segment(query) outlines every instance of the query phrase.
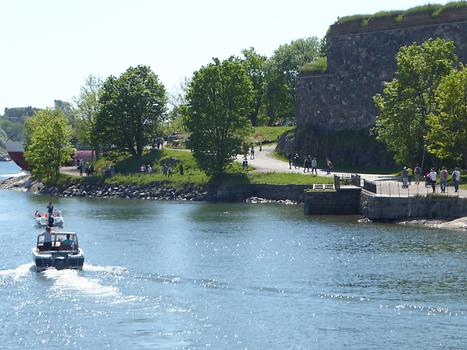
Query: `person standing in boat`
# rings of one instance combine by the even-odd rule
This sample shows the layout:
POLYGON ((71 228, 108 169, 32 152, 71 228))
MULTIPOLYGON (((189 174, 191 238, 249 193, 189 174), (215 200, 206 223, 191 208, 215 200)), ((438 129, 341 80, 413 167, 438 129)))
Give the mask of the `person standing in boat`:
POLYGON ((53 206, 52 202, 49 202, 47 206, 47 211, 50 217, 50 215, 53 215, 54 206, 53 206))
POLYGON ((54 207, 52 203, 53 202, 49 202, 47 206, 48 218, 48 226, 53 227, 54 223, 54 219, 53 215, 54 207))
POLYGON ((43 244, 44 250, 51 250, 52 246, 52 240, 51 231, 51 227, 47 226, 44 232, 44 242, 43 244))

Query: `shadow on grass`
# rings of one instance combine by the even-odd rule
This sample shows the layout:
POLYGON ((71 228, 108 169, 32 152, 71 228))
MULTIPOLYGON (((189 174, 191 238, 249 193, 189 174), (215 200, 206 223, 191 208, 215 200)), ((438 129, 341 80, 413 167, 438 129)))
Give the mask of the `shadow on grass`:
POLYGON ((208 186, 211 188, 217 188, 221 186, 230 185, 249 184, 251 183, 249 178, 246 173, 237 172, 233 172, 231 173, 227 173, 221 174, 214 176, 211 177, 208 182, 208 186))
POLYGON ((146 165, 150 164, 152 165, 157 162, 159 162, 163 154, 162 150, 158 149, 154 149, 147 152, 143 153, 142 157, 137 159, 128 155, 119 159, 115 159, 115 168, 118 173, 126 174, 131 173, 135 173, 139 172, 140 165, 146 165))

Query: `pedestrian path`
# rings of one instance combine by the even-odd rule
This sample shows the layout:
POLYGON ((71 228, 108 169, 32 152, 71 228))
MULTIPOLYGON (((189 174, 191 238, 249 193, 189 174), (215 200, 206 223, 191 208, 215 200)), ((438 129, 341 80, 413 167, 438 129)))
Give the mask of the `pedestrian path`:
MULTIPOLYGON (((259 151, 259 147, 255 147, 255 157, 253 160, 249 155, 248 158, 249 165, 253 166, 255 172, 274 172, 297 173, 308 175, 313 175, 310 173, 304 173, 304 170, 302 166, 297 168, 293 166, 290 169, 288 162, 277 158, 274 155, 274 151, 276 147, 276 144, 271 144, 262 146, 262 151, 259 151)), ((358 173, 363 177, 369 180, 385 180, 396 179, 396 177, 385 174, 372 174, 358 173)), ((336 175, 344 177, 349 177, 356 173, 336 171, 332 171, 329 175, 325 169, 318 169, 317 175, 322 176, 328 176, 332 177, 336 175)), ((237 155, 237 161, 242 162, 243 160, 243 155, 237 155)))
MULTIPOLYGON (((318 169, 318 175, 332 177, 336 175, 343 177, 349 177, 356 174, 360 175, 362 179, 365 179, 376 183, 377 193, 381 195, 405 197, 412 196, 425 196, 433 193, 431 186, 425 188, 425 183, 420 182, 419 184, 411 183, 408 188, 403 188, 398 176, 383 174, 379 174, 357 173, 334 171, 328 174, 326 170, 318 169)), ((255 172, 273 172, 298 173, 312 176, 312 173, 304 173, 303 167, 295 168, 293 165, 290 169, 288 162, 274 157, 275 144, 271 144, 262 146, 262 151, 259 151, 259 147, 255 147, 255 156, 253 160, 248 156, 249 165, 253 166, 255 172)), ((442 194, 438 184, 435 189, 435 194, 443 196, 452 196, 467 197, 467 190, 460 189, 456 194, 452 186, 448 186, 446 192, 442 194)), ((237 155, 237 161, 243 162, 243 155, 237 155)))

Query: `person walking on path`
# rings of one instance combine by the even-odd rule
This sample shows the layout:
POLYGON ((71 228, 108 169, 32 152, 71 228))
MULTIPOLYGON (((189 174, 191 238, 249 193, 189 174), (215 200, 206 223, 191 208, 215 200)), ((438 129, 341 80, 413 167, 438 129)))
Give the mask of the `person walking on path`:
POLYGON ((310 155, 308 155, 305 157, 304 164, 304 172, 308 172, 309 174, 311 167, 311 159, 310 155))
POLYGON ((434 194, 436 190, 436 183, 437 173, 434 168, 432 168, 429 174, 429 177, 430 179, 433 192, 434 194))
POLYGON ((332 162, 328 159, 326 160, 327 170, 327 174, 330 174, 332 170, 332 162))
POLYGON ((442 169, 440 173, 440 188, 442 193, 445 193, 447 185, 448 180, 448 176, 449 176, 448 172, 445 167, 442 167, 442 169))
POLYGON ((251 147, 250 154, 250 160, 256 159, 255 158, 255 152, 254 147, 251 147))
POLYGON ((294 165, 295 169, 300 168, 300 164, 299 162, 300 158, 297 152, 294 157, 294 165))
POLYGON ((418 185, 420 181, 421 169, 419 165, 420 164, 416 164, 415 168, 414 169, 414 173, 415 183, 418 185))
POLYGON ((246 172, 248 171, 248 161, 246 157, 245 157, 242 164, 243 168, 243 171, 246 172))
POLYGON ((460 179, 460 175, 461 175, 458 167, 456 167, 452 174, 453 183, 456 194, 457 193, 459 188, 460 179))
POLYGON ((403 167, 402 174, 402 188, 408 188, 408 185, 409 173, 406 167, 403 167))
POLYGON ((313 157, 311 161, 311 169, 312 175, 314 171, 317 176, 317 162, 316 157, 313 157))
POLYGON ((288 153, 288 157, 289 169, 292 169, 293 158, 291 153, 288 153))

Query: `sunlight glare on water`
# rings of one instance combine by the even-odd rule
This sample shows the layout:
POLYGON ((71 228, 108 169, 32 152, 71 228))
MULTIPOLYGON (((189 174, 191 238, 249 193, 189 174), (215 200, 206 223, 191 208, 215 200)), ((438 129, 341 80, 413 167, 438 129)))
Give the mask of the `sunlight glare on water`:
POLYGON ((357 218, 321 217, 304 217, 303 208, 266 205, 191 203, 44 197, 10 191, 0 191, 0 231, 3 239, 0 257, 0 349, 49 349, 54 347, 76 349, 393 349, 465 348, 467 342, 467 248, 467 233, 392 225, 357 223, 357 218), (62 211, 66 221, 65 229, 77 232, 87 260, 82 271, 69 270, 36 272, 32 263, 31 250, 39 230, 33 226, 32 215, 36 209, 43 209, 50 199, 62 211))

